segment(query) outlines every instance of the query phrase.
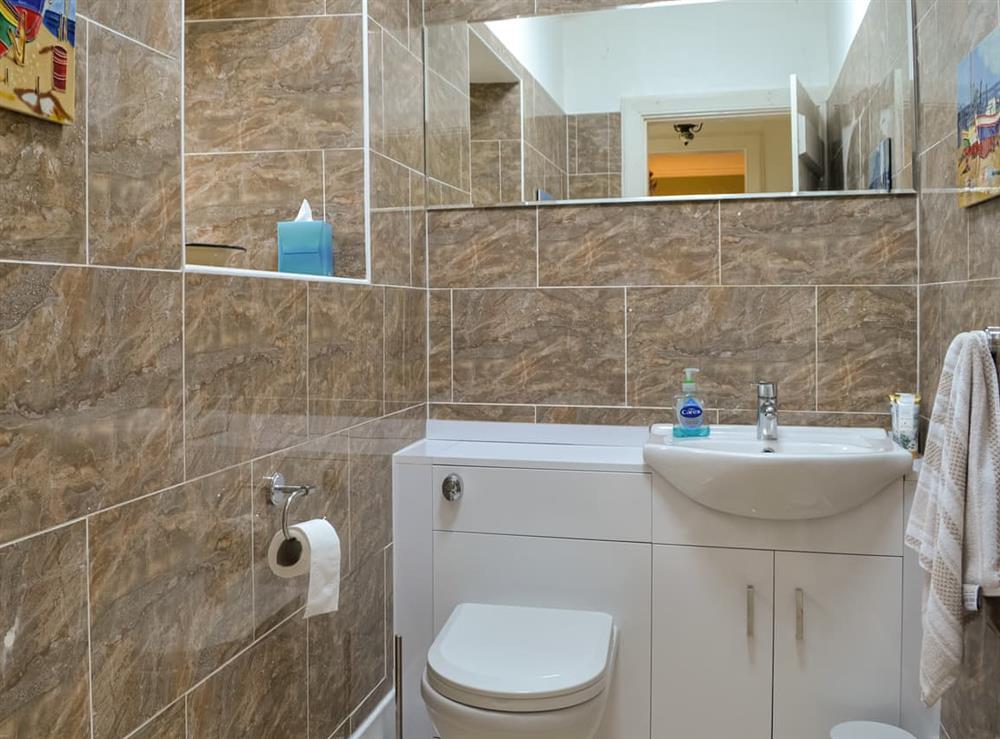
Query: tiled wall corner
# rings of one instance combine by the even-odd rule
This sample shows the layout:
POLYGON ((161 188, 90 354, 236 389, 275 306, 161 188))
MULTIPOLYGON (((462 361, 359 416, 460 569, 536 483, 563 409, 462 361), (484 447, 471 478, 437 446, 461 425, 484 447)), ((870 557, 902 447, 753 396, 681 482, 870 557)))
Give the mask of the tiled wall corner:
MULTIPOLYGON (((946 350, 956 334, 1000 323, 1000 247, 992 236, 1000 226, 1000 200, 987 201, 966 209, 959 207, 956 183, 956 92, 958 63, 984 38, 1000 25, 1000 9, 994 0, 920 0, 915 5, 919 98, 918 153, 920 224, 920 352, 920 390, 923 397, 925 416, 930 414, 946 350)), ((975 739, 1000 735, 1000 705, 996 698, 997 682, 996 665, 1000 663, 1000 607, 989 598, 985 610, 966 625, 962 674, 941 702, 942 735, 954 739, 975 739)))
POLYGON ((387 646, 391 641, 391 454, 423 436, 427 382, 427 307, 421 87, 422 13, 420 0, 371 2, 367 21, 360 0, 187 0, 185 22, 179 0, 79 0, 78 119, 62 128, 0 110, 0 142, 18 155, 4 165, 0 196, 27 215, 23 227, 0 238, 0 389, 7 400, 0 412, 0 613, 5 665, 0 692, 0 736, 169 737, 343 735, 359 725, 389 688, 387 646), (274 221, 291 217, 304 196, 336 223, 339 273, 365 276, 365 186, 369 157, 385 159, 389 176, 373 179, 372 206, 395 216, 389 238, 373 247, 376 285, 357 285, 181 273, 184 238, 251 246, 243 267, 274 268, 274 221), (318 491, 296 504, 293 521, 324 515, 342 532, 345 576, 341 613, 305 623, 302 583, 276 578, 265 563, 280 515, 266 503, 261 477, 279 469, 292 479, 319 485, 318 491), (371 94, 372 147, 363 147, 363 29, 379 56, 371 94), (189 104, 186 182, 181 182, 181 87, 189 104), (188 79, 181 80, 180 43, 186 22, 188 79), (290 86, 282 76, 293 57, 300 74, 290 86), (185 198, 187 235, 180 229, 185 198))

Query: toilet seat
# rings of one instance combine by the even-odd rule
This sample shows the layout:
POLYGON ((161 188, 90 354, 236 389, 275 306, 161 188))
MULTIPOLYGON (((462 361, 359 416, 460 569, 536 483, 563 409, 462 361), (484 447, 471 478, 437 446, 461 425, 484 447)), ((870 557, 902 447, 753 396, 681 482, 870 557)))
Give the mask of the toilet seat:
POLYGON ((615 631, 611 615, 597 612, 462 603, 454 610, 429 651, 426 672, 428 686, 443 696, 463 705, 494 711, 517 712, 551 711, 579 705, 597 696, 605 689, 615 644, 615 631))
POLYGON ((915 739, 912 734, 898 727, 871 721, 852 721, 839 724, 832 729, 830 733, 831 739, 915 739))

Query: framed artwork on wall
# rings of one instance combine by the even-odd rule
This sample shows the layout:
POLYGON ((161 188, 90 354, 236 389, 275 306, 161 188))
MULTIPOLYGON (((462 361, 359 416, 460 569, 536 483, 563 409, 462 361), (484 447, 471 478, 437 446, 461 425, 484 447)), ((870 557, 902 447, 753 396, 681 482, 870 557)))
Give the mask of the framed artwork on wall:
POLYGON ((76 0, 0 0, 0 107, 61 124, 70 124, 75 118, 76 69, 76 0))
POLYGON ((1000 195, 1000 82, 1000 27, 992 32, 959 63, 957 75, 957 181, 960 207, 969 207, 1000 195))

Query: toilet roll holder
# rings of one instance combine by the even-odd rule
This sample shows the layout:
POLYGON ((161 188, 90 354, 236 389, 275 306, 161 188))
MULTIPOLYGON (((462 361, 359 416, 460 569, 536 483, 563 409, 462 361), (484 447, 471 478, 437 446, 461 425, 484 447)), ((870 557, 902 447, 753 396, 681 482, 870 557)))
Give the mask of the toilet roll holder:
POLYGON ((291 505, 297 497, 308 495, 317 488, 313 485, 293 485, 287 484, 283 475, 277 472, 270 475, 264 476, 263 480, 268 492, 268 502, 272 505, 283 506, 282 517, 282 531, 286 541, 290 541, 294 538, 290 534, 288 526, 288 516, 291 505))

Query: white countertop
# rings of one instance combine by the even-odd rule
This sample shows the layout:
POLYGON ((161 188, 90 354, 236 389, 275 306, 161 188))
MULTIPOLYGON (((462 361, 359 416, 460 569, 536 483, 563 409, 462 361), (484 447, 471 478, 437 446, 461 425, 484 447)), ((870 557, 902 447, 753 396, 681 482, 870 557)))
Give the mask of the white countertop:
MULTIPOLYGON (((599 470, 617 472, 647 473, 652 470, 644 463, 643 448, 650 435, 650 429, 644 426, 591 426, 430 420, 427 424, 427 438, 397 452, 393 457, 399 464, 428 465, 499 466, 537 469, 599 470)), ((916 475, 911 473, 908 478, 915 479, 916 475)))

